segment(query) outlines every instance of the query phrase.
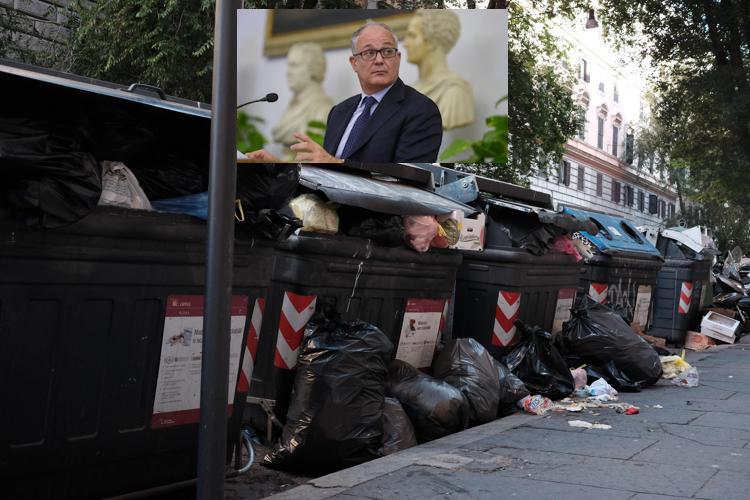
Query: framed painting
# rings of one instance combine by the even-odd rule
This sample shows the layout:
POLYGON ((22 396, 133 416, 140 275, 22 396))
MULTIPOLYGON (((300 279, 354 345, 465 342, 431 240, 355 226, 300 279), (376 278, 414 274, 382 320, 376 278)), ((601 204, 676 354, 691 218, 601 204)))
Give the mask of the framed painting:
POLYGON ((387 23, 400 39, 404 38, 409 20, 412 15, 412 11, 394 10, 340 9, 336 10, 310 9, 279 9, 268 11, 264 49, 264 55, 268 57, 286 56, 291 45, 301 42, 312 42, 320 44, 324 49, 333 49, 350 47, 352 33, 368 20, 387 23))

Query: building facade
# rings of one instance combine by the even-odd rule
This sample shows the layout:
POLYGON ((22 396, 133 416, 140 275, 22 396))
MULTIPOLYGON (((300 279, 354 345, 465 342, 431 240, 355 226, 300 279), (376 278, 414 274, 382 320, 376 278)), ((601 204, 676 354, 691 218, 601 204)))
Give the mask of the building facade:
POLYGON ((665 174, 658 166, 658 159, 639 157, 635 151, 636 134, 644 127, 648 117, 645 87, 639 77, 639 72, 618 62, 616 54, 607 47, 602 39, 600 29, 585 29, 585 19, 572 26, 558 26, 558 35, 572 44, 567 63, 576 73, 576 82, 572 91, 577 101, 585 110, 585 125, 578 136, 568 140, 563 160, 550 176, 532 178, 532 188, 552 193, 556 206, 567 206, 593 210, 626 217, 638 225, 661 226, 665 219, 675 215, 677 202, 675 189, 667 182, 665 174))

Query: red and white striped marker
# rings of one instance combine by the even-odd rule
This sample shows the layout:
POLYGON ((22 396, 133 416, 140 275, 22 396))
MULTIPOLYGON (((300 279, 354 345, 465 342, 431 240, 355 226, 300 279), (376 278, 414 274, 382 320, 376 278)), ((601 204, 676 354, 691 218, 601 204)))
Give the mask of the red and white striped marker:
POLYGON ((678 312, 680 314, 688 314, 690 307, 691 300, 693 288, 693 282, 682 282, 681 290, 679 299, 678 312))
POLYGON ((237 390, 239 392, 249 392, 249 381, 251 380, 257 351, 262 322, 263 314, 265 307, 265 298, 257 298, 254 307, 250 323, 240 375, 237 390))
POLYGON ((290 370, 296 367, 298 354, 305 326, 315 312, 316 296, 305 296, 286 291, 284 294, 278 329, 274 363, 277 368, 290 370))
POLYGON ((605 283, 590 283, 589 296, 598 303, 602 304, 606 301, 608 292, 608 285, 605 283))
POLYGON ((492 344, 498 346, 506 346, 513 342, 516 331, 516 327, 513 323, 519 318, 520 306, 520 292, 510 292, 501 290, 498 295, 493 332, 492 344))

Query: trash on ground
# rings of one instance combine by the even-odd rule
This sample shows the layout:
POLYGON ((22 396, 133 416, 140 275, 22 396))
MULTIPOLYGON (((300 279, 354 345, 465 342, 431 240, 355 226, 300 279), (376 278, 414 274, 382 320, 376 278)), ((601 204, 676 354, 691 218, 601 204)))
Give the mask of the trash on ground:
POLYGON ((573 378, 575 385, 575 390, 583 389, 587 384, 587 375, 585 369, 581 368, 577 368, 575 369, 571 369, 571 374, 573 378))
POLYGON ((495 361, 491 355, 479 342, 471 338, 462 338, 452 340, 446 345, 433 363, 433 374, 436 378, 441 379, 460 390, 468 402, 470 411, 469 418, 469 425, 485 423, 496 419, 498 414, 498 407, 501 388, 495 361))
POLYGON ((607 430, 613 428, 609 425, 605 424, 593 423, 585 421, 579 420, 571 420, 573 421, 568 421, 568 425, 572 427, 590 429, 596 429, 607 430))
POLYGON ((659 404, 654 404, 656 405, 652 405, 652 408, 661 409, 663 408, 663 406, 659 404))
POLYGON ((512 373, 505 365, 498 361, 494 360, 495 367, 497 371, 500 384, 499 402, 498 411, 498 417, 509 415, 515 412, 516 402, 531 394, 524 384, 522 380, 512 373))
POLYGON ((559 345, 573 367, 582 363, 587 363, 586 369, 590 377, 602 377, 617 390, 638 390, 659 380, 662 370, 659 357, 653 347, 635 333, 619 314, 608 307, 598 303, 586 295, 576 302, 571 319, 564 324, 563 334, 559 338, 559 345))
POLYGON ((538 327, 532 327, 517 319, 515 323, 517 330, 516 335, 521 337, 516 344, 512 345, 501 359, 511 371, 521 379, 532 394, 538 394, 555 400, 563 398, 571 394, 576 387, 570 371, 565 361, 553 344, 551 334, 538 327))
POLYGON ((703 318, 701 325, 701 333, 720 341, 733 344, 736 338, 736 333, 740 325, 740 321, 725 316, 712 311, 710 311, 703 318))
POLYGON ((385 397, 385 407, 383 413, 383 452, 385 456, 417 445, 417 442, 413 426, 400 403, 395 398, 385 397))
POLYGON ((677 375, 676 377, 671 380, 672 384, 677 385, 683 387, 695 387, 699 385, 699 374, 697 368, 691 367, 677 375))
POLYGON ((527 413, 537 415, 543 415, 549 412, 554 407, 554 403, 550 399, 538 394, 527 396, 516 402, 516 405, 521 409, 527 413))
POLYGON ((318 315, 310 321, 299 357, 291 401, 282 435, 271 453, 264 457, 263 464, 272 467, 295 467, 325 470, 336 469, 361 463, 380 456, 383 442, 383 428, 382 423, 388 363, 394 346, 386 335, 373 325, 360 321, 344 323, 318 315))
POLYGON ((424 442, 448 435, 466 428, 468 424, 469 414, 469 405, 462 392, 445 381, 434 378, 421 372, 409 364, 399 360, 393 360, 389 368, 387 386, 387 394, 398 399, 411 421, 419 442, 424 442))
POLYGON ((314 194, 307 193, 296 197, 289 202, 289 206, 293 212, 294 216, 302 220, 303 224, 302 230, 331 234, 337 234, 339 227, 339 218, 336 212, 336 205, 330 202, 325 202, 314 194))
MULTIPOLYGON (((588 388, 588 392, 590 396, 595 397, 603 396, 607 396, 613 399, 617 399, 618 392, 604 379, 600 378, 593 382, 588 388)), ((605 401, 608 399, 604 399, 605 401)))
POLYGON ((701 351, 707 349, 717 344, 713 338, 712 338, 699 332, 693 331, 688 331, 686 335, 684 346, 687 350, 688 349, 695 351, 701 351))

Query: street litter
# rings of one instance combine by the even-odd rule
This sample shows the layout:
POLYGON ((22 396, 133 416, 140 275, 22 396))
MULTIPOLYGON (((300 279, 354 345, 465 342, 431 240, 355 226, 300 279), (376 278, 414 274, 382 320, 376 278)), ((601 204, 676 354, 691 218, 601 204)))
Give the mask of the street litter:
POLYGON ((611 426, 606 424, 592 423, 586 421, 578 420, 574 420, 572 421, 568 421, 568 425, 572 427, 582 428, 589 429, 595 429, 608 430, 612 428, 611 426))
POLYGON ((699 377, 698 370, 684 360, 684 349, 681 356, 674 355, 672 356, 660 356, 663 372, 663 378, 669 380, 675 385, 686 387, 696 387, 699 383, 699 377))
POLYGON ((654 405, 652 405, 652 408, 662 409, 663 407, 662 405, 658 404, 654 405))
POLYGON ((544 415, 550 411, 554 407, 554 403, 550 399, 540 395, 529 395, 516 402, 517 406, 527 413, 537 415, 544 415))

